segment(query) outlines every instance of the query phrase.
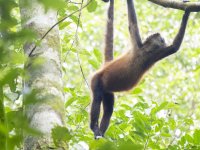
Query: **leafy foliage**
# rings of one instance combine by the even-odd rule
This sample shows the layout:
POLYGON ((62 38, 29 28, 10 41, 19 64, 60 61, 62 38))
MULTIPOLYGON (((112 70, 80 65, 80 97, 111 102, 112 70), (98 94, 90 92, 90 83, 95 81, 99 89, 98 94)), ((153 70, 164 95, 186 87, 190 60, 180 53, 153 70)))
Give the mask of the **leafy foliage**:
MULTIPOLYGON (((89 119, 88 114, 89 110, 90 98, 89 88, 87 84, 90 74, 101 66, 103 57, 102 55, 104 30, 106 21, 106 4, 100 1, 92 0, 90 4, 79 13, 74 14, 59 24, 62 48, 62 62, 64 89, 66 100, 65 106, 66 112, 66 126, 62 127, 56 126, 52 131, 52 135, 54 143, 53 148, 61 147, 68 149, 97 149, 101 150, 146 149, 167 149, 171 150, 194 149, 200 149, 200 134, 199 125, 200 117, 199 113, 200 103, 200 76, 200 44, 196 41, 200 40, 200 34, 199 29, 200 21, 199 14, 192 14, 189 23, 184 41, 180 52, 159 63, 154 66, 136 88, 129 92, 116 94, 115 109, 112 118, 110 126, 106 134, 105 138, 95 141, 88 125, 89 119)), ((0 142, 1 148, 10 150, 22 148, 23 134, 30 134, 36 136, 42 135, 28 126, 28 122, 23 114, 22 99, 23 88, 22 85, 22 78, 25 78, 24 74, 23 65, 27 58, 23 53, 23 47, 24 43, 37 40, 35 34, 31 31, 21 28, 21 21, 19 15, 18 1, 12 0, 0 0, 1 23, 0 26, 0 130, 0 142)), ((136 1, 137 11, 142 37, 145 37, 153 31, 160 31, 164 36, 167 42, 170 43, 175 35, 179 26, 182 13, 178 11, 165 9, 154 5, 144 0, 136 1)), ((116 57, 126 50, 128 43, 128 38, 126 6, 124 1, 120 2, 116 1, 115 22, 115 55, 116 57)), ((79 9, 82 1, 68 1, 40 0, 46 9, 58 9, 58 18, 60 19, 79 9)), ((89 1, 84 1, 84 5, 89 1)))
POLYGON ((56 2, 53 0, 38 0, 38 2, 40 2, 44 5, 46 9, 51 8, 56 9, 60 9, 65 7, 66 6, 66 2, 65 4, 64 0, 57 0, 56 2))

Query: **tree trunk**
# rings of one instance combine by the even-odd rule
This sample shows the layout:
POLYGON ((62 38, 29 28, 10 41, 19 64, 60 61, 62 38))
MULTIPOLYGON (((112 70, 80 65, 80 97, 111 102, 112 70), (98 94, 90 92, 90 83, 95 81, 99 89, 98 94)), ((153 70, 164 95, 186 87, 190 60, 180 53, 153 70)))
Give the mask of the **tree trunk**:
MULTIPOLYGON (((62 90, 63 86, 61 69, 60 54, 60 45, 59 32, 58 27, 55 27, 39 44, 33 52, 31 56, 29 55, 35 44, 31 43, 28 43, 24 45, 25 53, 28 57, 28 60, 25 65, 25 72, 26 76, 25 80, 24 89, 25 96, 24 97, 24 111, 30 123, 30 127, 38 130, 44 135, 41 137, 35 137, 31 135, 25 136, 25 150, 36 149, 43 149, 51 144, 51 129, 56 125, 63 126, 64 122, 63 120, 64 116, 64 99, 62 90)), ((20 0, 20 10, 22 22, 22 27, 27 28, 34 30, 38 37, 39 40, 46 32, 51 26, 57 22, 57 12, 54 10, 44 10, 43 6, 35 0, 29 1, 29 5, 25 4, 26 0, 20 0)))

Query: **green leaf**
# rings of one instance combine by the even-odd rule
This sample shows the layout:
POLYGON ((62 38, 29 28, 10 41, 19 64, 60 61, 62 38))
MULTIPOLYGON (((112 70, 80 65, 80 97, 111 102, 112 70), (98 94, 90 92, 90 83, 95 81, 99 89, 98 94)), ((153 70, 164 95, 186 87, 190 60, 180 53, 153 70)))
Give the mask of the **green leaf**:
POLYGON ((145 138, 147 136, 143 133, 145 132, 133 131, 134 134, 138 135, 142 138, 145 138))
POLYGON ((144 109, 149 108, 148 104, 144 102, 139 102, 133 106, 135 107, 133 108, 140 108, 144 110, 144 109))
POLYGON ((192 118, 186 118, 185 120, 184 118, 184 123, 187 125, 193 125, 194 123, 192 118))
POLYGON ((62 145, 63 141, 65 143, 69 141, 72 137, 70 134, 69 130, 65 127, 59 126, 54 127, 52 130, 52 134, 51 132, 53 140, 55 145, 57 146, 62 145))
POLYGON ((169 128, 167 127, 166 127, 162 128, 162 130, 161 135, 165 137, 171 137, 171 134, 169 132, 169 128))
POLYGON ((67 7, 67 10, 76 11, 80 8, 74 5, 72 6, 67 7))
POLYGON ((78 25, 78 20, 79 22, 79 26, 82 27, 82 25, 81 21, 77 16, 73 15, 71 16, 70 17, 74 23, 78 25))
POLYGON ((11 91, 14 92, 16 91, 16 82, 14 80, 10 80, 9 85, 11 91))
POLYGON ((59 25, 60 30, 64 30, 63 29, 71 24, 71 22, 67 21, 63 22, 59 25))
POLYGON ((66 103, 65 104, 65 108, 66 108, 72 104, 75 100, 74 97, 69 99, 68 99, 66 103))
POLYGON ((89 64, 93 66, 93 68, 98 69, 99 67, 98 63, 95 61, 91 59, 89 61, 88 59, 89 64))
POLYGON ((179 142, 181 146, 185 146, 184 145, 186 142, 185 136, 184 136, 180 138, 182 139, 179 141, 179 142))
POLYGON ((95 56, 98 61, 98 62, 102 62, 102 54, 100 50, 96 49, 93 50, 95 56))
POLYGON ((1 70, 0 68, 1 75, 0 73, 0 81, 2 85, 9 84, 11 85, 11 89, 15 88, 14 87, 13 83, 12 85, 13 82, 18 76, 22 70, 23 69, 15 68, 6 67, 6 68, 1 70))
POLYGON ((193 133, 194 142, 195 144, 199 144, 200 142, 200 130, 195 130, 194 135, 193 133))
POLYGON ((94 12, 96 10, 97 6, 97 4, 96 0, 92 0, 92 1, 87 7, 88 12, 94 12))
POLYGON ((152 109, 151 114, 151 115, 155 115, 156 113, 166 108, 168 104, 168 102, 164 101, 166 102, 161 103, 161 105, 152 109))
POLYGON ((131 142, 122 142, 119 147, 118 150, 142 150, 144 148, 143 145, 138 144, 131 142))
POLYGON ((187 142, 192 143, 194 142, 193 138, 188 134, 187 135, 186 133, 185 138, 187 141, 187 142))
POLYGON ((141 88, 136 88, 130 93, 134 94, 138 94, 143 92, 141 88))
POLYGON ((53 0, 37 0, 44 5, 46 10, 50 8, 57 9, 55 10, 62 8, 64 8, 66 6, 66 2, 65 4, 64 0, 55 0, 57 1, 53 0))
POLYGON ((85 49, 84 49, 79 52, 80 54, 90 56, 91 54, 85 49))
POLYGON ((106 139, 102 139, 104 138, 97 140, 93 140, 89 143, 90 145, 91 150, 92 149, 96 149, 98 146, 98 148, 102 147, 107 144, 107 143, 106 139))

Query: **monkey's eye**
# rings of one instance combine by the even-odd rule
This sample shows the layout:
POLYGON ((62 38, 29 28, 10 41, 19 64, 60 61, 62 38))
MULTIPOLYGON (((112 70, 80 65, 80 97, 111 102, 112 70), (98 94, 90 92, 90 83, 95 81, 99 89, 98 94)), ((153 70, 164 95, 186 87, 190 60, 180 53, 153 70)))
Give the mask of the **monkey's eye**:
POLYGON ((164 44, 164 39, 163 38, 160 39, 162 44, 163 42, 164 44))

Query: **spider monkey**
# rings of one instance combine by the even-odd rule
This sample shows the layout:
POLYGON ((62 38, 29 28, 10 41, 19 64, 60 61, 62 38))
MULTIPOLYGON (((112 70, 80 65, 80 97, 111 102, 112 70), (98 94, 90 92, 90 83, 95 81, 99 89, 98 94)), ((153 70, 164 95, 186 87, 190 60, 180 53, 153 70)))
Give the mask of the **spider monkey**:
MULTIPOLYGON (((91 129, 94 133, 95 139, 103 137, 105 132, 108 128, 111 116, 113 112, 114 98, 113 92, 127 91, 136 86, 142 77, 145 72, 158 61, 178 51, 182 42, 187 24, 190 12, 186 10, 183 16, 180 28, 172 44, 168 46, 166 45, 164 40, 159 33, 154 34, 148 37, 145 42, 142 42, 139 32, 139 30, 137 22, 137 18, 134 6, 133 0, 127 0, 129 31, 131 40, 132 48, 127 52, 118 58, 114 60, 110 60, 100 69, 94 74, 91 80, 92 101, 90 117, 91 117, 90 126, 91 129), (104 113, 99 127, 98 121, 100 112, 100 106, 102 101, 103 105, 104 113)), ((114 0, 110 0, 110 6, 111 8, 114 0)), ((106 36, 110 34, 108 29, 106 36)), ((109 0, 103 0, 108 2, 109 0)), ((112 16, 114 14, 108 14, 112 16)), ((114 11, 109 11, 112 13, 114 11)))

